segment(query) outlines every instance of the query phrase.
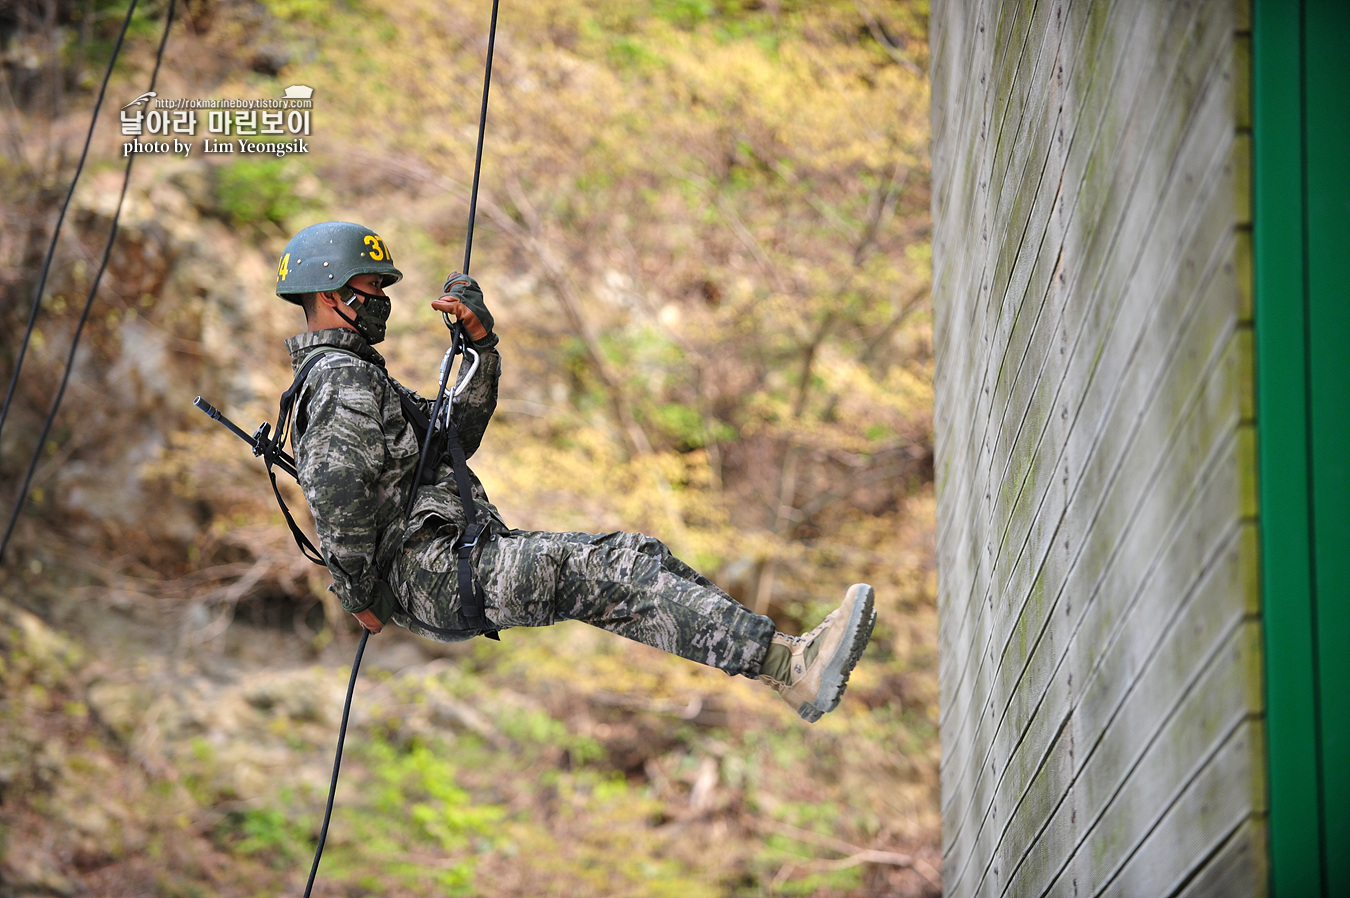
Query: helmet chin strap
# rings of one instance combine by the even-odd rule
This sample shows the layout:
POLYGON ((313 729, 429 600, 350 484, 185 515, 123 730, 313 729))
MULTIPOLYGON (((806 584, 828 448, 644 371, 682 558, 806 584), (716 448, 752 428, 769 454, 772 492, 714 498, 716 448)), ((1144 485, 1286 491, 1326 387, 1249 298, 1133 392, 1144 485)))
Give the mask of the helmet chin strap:
POLYGON ((340 306, 335 306, 334 311, 348 324, 354 329, 360 331, 358 319, 355 315, 350 318, 340 310, 340 306))

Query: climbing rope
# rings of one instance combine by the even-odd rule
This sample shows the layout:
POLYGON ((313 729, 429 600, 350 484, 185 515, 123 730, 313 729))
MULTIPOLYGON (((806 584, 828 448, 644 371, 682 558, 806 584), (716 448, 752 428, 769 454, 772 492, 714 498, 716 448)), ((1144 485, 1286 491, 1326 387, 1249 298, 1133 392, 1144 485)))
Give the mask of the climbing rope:
MULTIPOLYGON (((31 458, 4 535, 0 540, 0 562, 3 562, 5 550, 27 499, 34 473, 68 384, 82 333, 87 322, 118 231, 118 224, 136 154, 128 156, 121 189, 101 259, 90 288, 72 340, 59 388, 53 400, 31 458)), ((25 352, 31 335, 62 222, 88 151, 89 141, 87 136, 84 150, 56 225, 35 297, 26 332, 3 409, 0 413, 0 427, 7 414, 25 352)), ((98 95, 89 132, 91 137, 116 57, 136 6, 136 0, 132 0, 118 37, 98 95)), ((149 89, 154 90, 175 12, 176 0, 171 0, 166 14, 163 32, 157 51, 149 89)))
MULTIPOLYGON (((25 503, 36 466, 67 387, 78 345, 112 249, 135 158, 133 153, 128 159, 121 190, 103 253, 75 331, 60 385, 45 421, 3 538, 0 542, 0 562, 25 503)), ((35 324, 62 224, 86 159, 99 112, 114 65, 138 1, 131 0, 101 84, 84 147, 73 179, 60 211, 36 291, 26 330, 0 416, 0 432, 6 419, 24 358, 35 324)), ((329 792, 314 858, 304 894, 308 898, 311 894, 324 848, 334 805, 342 755, 357 676, 370 631, 363 629, 353 662, 340 725, 329 792)), ((469 272, 484 143, 499 0, 493 0, 465 248, 462 272, 469 272)), ((450 365, 445 363, 423 450, 424 457, 429 448, 444 400, 450 365)), ((154 89, 175 12, 176 0, 170 0, 149 89, 154 89)), ((443 319, 453 333, 451 354, 469 341, 463 327, 443 312, 443 319)), ((420 475, 414 482, 414 492, 420 480, 420 475)))
MULTIPOLYGON (((498 14, 499 0, 493 0, 486 58, 477 143, 462 273, 468 274, 470 263, 486 125, 491 74, 498 14)), ((370 631, 363 629, 353 664, 343 712, 326 808, 304 897, 309 898, 321 859, 333 809, 346 730, 358 670, 370 631)), ((408 507, 410 511, 422 479, 423 467, 430 450, 446 394, 446 387, 451 367, 450 360, 460 346, 468 346, 468 336, 461 322, 452 322, 448 314, 443 312, 443 320, 452 333, 452 344, 441 370, 441 377, 423 445, 418 467, 410 492, 408 507)), ((472 509, 472 496, 466 491, 461 496, 472 509)))
POLYGON ((39 282, 35 291, 26 328, 3 404, 0 408, 0 434, 2 434, 18 379, 32 335, 63 222, 86 161, 100 110, 114 66, 137 4, 137 0, 131 0, 116 40, 101 83, 81 154, 69 188, 60 209, 45 257, 39 282))
POLYGON ((319 836, 315 855, 304 894, 305 898, 310 898, 325 842, 333 809, 344 743, 355 686, 360 665, 370 631, 363 628, 356 652, 352 667, 342 715, 326 809, 319 836))
MULTIPOLYGON (((469 274, 485 135, 499 1, 493 0, 486 57, 480 115, 463 263, 461 270, 464 275, 469 274)), ((407 512, 411 513, 422 478, 423 468, 440 422, 441 412, 444 405, 452 358, 461 348, 469 345, 468 335, 462 323, 452 320, 447 312, 442 312, 443 321, 452 332, 452 344, 441 367, 440 379, 422 448, 421 456, 407 506, 407 512)))
MULTIPOLYGON (((470 203, 463 265, 461 271, 465 274, 469 274, 478 193, 484 144, 490 85, 498 12, 498 0, 493 1, 485 66, 484 83, 481 101, 479 129, 477 139, 474 173, 471 190, 470 203)), ((448 315, 442 313, 447 323, 449 323, 448 315)))

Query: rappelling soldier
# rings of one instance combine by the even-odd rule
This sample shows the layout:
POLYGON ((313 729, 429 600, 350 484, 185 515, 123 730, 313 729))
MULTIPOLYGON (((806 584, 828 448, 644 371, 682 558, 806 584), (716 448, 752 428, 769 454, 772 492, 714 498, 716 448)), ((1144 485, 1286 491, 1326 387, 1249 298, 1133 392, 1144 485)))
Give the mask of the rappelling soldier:
MULTIPOLYGON (((278 265, 275 293, 305 310, 308 330, 286 341, 296 375, 290 396, 294 454, 299 483, 316 523, 322 557, 342 606, 373 634, 390 622, 438 641, 457 641, 507 628, 579 620, 700 663, 770 683, 808 722, 835 708, 876 621, 871 586, 857 583, 818 627, 801 637, 778 634, 772 620, 749 610, 677 558, 657 539, 634 533, 558 533, 514 530, 507 526, 466 464, 438 445, 418 479, 419 455, 434 405, 391 378, 375 345, 383 339, 391 304, 384 290, 402 279, 383 238, 364 226, 328 221, 305 228, 287 243, 278 265)), ((501 362, 493 320, 476 281, 455 273, 431 307, 455 317, 467 333, 478 365, 461 364, 449 418, 464 459, 477 450, 496 405, 501 362)))

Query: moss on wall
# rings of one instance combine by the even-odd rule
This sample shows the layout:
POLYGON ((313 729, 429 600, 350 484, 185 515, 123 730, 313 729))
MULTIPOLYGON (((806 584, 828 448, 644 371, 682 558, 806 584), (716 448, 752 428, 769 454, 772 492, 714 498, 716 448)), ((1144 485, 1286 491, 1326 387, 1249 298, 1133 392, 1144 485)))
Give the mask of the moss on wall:
POLYGON ((1263 845, 1260 669, 1256 638, 1252 476, 1249 204, 1247 14, 1243 0, 952 2, 933 8, 934 280, 943 765, 944 884, 947 894, 1174 894, 1190 879, 1233 882, 1230 868, 1252 869, 1263 845))

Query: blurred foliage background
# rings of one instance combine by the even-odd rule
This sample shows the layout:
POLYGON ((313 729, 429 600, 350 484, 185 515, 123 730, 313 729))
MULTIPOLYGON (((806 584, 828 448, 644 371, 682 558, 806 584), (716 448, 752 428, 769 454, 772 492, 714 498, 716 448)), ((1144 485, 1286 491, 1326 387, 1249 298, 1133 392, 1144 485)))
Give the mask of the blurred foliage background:
MULTIPOLYGON (((789 633, 811 627, 855 580, 876 585, 880 623, 841 710, 810 728, 768 691, 575 624, 506 634, 501 645, 439 646, 387 631, 370 644, 320 895, 928 895, 937 893, 937 706, 933 537, 926 3, 909 0, 503 1, 473 261, 502 335, 503 400, 474 465, 510 525, 535 529, 648 531, 789 633)), ((296 892, 308 869, 355 629, 326 592, 327 576, 299 558, 248 449, 189 405, 199 392, 251 431, 291 379, 280 339, 304 327, 300 312, 271 295, 275 260, 290 233, 316 220, 358 220, 382 233, 404 273, 384 351, 396 376, 429 394, 449 335, 427 303, 462 258, 490 3, 461 0, 185 0, 156 87, 161 98, 276 98, 292 83, 315 88, 310 152, 283 157, 202 153, 205 112, 190 155, 142 155, 57 427, 43 447, 35 444, 116 204, 123 164, 117 109, 145 90, 166 2, 142 2, 110 86, 0 445, 6 515, 32 452, 42 453, 34 490, 0 571, 0 894, 248 895, 296 892)), ((40 267, 127 0, 19 0, 0 10, 0 188, 0 373, 9 381, 40 267)))

